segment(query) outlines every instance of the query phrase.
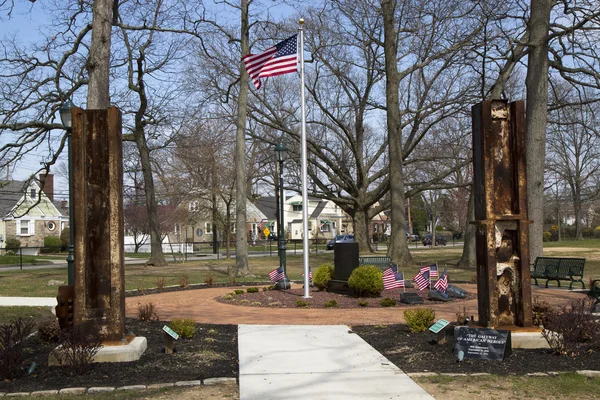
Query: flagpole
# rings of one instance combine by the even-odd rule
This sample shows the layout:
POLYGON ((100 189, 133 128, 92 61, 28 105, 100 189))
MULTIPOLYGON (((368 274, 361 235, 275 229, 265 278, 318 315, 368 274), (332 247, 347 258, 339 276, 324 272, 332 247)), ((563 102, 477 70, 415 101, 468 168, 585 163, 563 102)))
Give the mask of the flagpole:
POLYGON ((308 207, 307 184, 307 148, 306 129, 305 106, 305 91, 304 68, 304 56, 303 52, 304 44, 304 37, 303 30, 304 18, 299 18, 299 35, 300 41, 299 48, 300 70, 300 76, 301 122, 301 168, 302 190, 302 194, 303 238, 303 250, 304 272, 304 298, 310 298, 309 289, 309 253, 310 249, 308 239, 308 207))
MULTIPOLYGON (((403 283, 403 293, 405 293, 406 284, 406 280, 405 279, 403 283)), ((402 271, 403 279, 404 279, 405 275, 404 276, 404 271, 402 271)))

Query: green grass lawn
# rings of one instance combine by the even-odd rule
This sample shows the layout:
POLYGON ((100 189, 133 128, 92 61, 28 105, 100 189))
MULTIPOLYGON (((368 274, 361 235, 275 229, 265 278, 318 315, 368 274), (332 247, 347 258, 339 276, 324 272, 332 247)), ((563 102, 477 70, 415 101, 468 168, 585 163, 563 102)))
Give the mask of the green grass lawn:
POLYGON ((0 307, 0 324, 4 324, 20 318, 27 319, 31 319, 37 321, 54 318, 54 316, 51 311, 50 307, 23 307, 20 306, 16 307, 0 307))

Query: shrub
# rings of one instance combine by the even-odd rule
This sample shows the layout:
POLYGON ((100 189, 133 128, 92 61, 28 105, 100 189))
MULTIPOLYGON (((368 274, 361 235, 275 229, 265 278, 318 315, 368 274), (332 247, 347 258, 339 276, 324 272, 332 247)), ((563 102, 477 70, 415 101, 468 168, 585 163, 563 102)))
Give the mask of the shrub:
POLYGON ((24 371, 23 366, 24 360, 24 339, 33 331, 34 323, 32 320, 26 320, 19 318, 8 323, 0 325, 0 380, 18 378, 24 371))
POLYGON ((5 250, 8 252, 12 252, 12 254, 14 254, 18 252, 21 246, 21 241, 15 238, 7 238, 5 244, 5 250))
POLYGON ((60 236, 62 246, 61 250, 65 250, 69 247, 70 239, 70 232, 69 227, 66 227, 62 229, 60 236))
POLYGON ((213 274, 212 273, 207 277, 205 278, 204 283, 209 286, 211 286, 215 284, 215 279, 213 274))
POLYGON ((538 297, 534 297, 533 300, 532 308, 533 324, 539 326, 545 326, 547 322, 547 317, 550 312, 552 312, 553 308, 549 302, 542 300, 538 297))
POLYGON ((260 306, 263 304, 259 301, 254 301, 256 302, 252 302, 251 305, 256 306, 260 306))
POLYGON ((225 300, 232 300, 233 298, 234 297, 230 294, 226 294, 221 297, 225 300))
POLYGON ((189 285, 189 278, 187 276, 183 276, 182 278, 181 276, 179 283, 181 288, 187 288, 189 285))
POLYGON ((397 305, 397 301, 391 298, 385 298, 380 301, 380 305, 383 307, 393 307, 397 305))
POLYGON ((244 294, 244 290, 242 289, 238 289, 234 290, 234 292, 237 296, 238 295, 244 294))
POLYGON ((333 308, 338 307, 337 300, 336 302, 335 298, 324 303, 324 306, 327 308, 333 308))
POLYGON ((202 340, 207 343, 212 343, 216 342, 216 339, 215 338, 207 337, 202 340))
POLYGON ((382 277, 383 275, 380 269, 371 265, 363 265, 365 266, 360 266, 353 270, 348 280, 348 285, 357 297, 377 297, 384 290, 382 277))
POLYGON ((61 332, 59 324, 57 318, 47 319, 40 322, 37 327, 39 336, 41 340, 47 343, 59 342, 61 332))
POLYGON ((308 307, 309 304, 306 302, 302 300, 297 300, 296 303, 296 307, 308 307))
POLYGON ((543 231, 543 242, 548 242, 550 241, 552 237, 552 233, 550 232, 545 231, 544 233, 543 231))
POLYGON ((142 304, 138 303, 138 309, 137 311, 138 319, 145 322, 158 321, 159 319, 158 315, 157 315, 155 306, 152 302, 148 302, 150 303, 142 304))
POLYGON ((56 236, 47 236, 45 237, 44 238, 44 246, 40 251, 43 253, 56 253, 60 251, 62 246, 62 242, 60 238, 56 236))
POLYGON ((596 238, 600 238, 600 226, 596 226, 598 227, 594 228, 593 232, 593 236, 596 238))
POLYGON ((359 301, 358 304, 361 307, 366 307, 370 304, 366 301, 359 301))
POLYGON ((166 279, 161 277, 157 277, 159 278, 156 278, 155 283, 157 289, 160 290, 164 289, 164 288, 166 285, 166 279))
POLYGON ((260 290, 256 287, 250 287, 252 288, 247 288, 247 293, 256 293, 260 290))
POLYGON ((320 290, 326 290, 328 283, 334 276, 334 268, 333 264, 325 263, 318 267, 315 271, 313 275, 313 284, 320 290))
POLYGON ((191 338, 195 336, 196 332, 196 325, 194 321, 190 319, 174 319, 170 322, 169 327, 174 331, 182 338, 191 338))
POLYGON ((246 299, 242 299, 240 302, 240 304, 246 304, 250 303, 250 300, 246 299))
POLYGON ((600 333, 598 329, 598 325, 592 313, 594 306, 594 299, 585 298, 574 300, 568 305, 553 309, 546 314, 546 321, 542 334, 547 341, 553 351, 558 354, 564 354, 573 356, 600 348, 600 333))
POLYGON ((431 309, 425 308, 427 309, 420 309, 408 310, 404 311, 404 317, 408 326, 409 330, 413 333, 426 331, 433 323, 435 319, 435 311, 431 309))
POLYGON ((75 326, 61 332, 60 345, 57 349, 53 350, 53 354, 59 364, 64 368, 64 372, 69 375, 77 375, 86 372, 91 368, 94 357, 102 346, 102 340, 94 323, 90 322, 75 326))

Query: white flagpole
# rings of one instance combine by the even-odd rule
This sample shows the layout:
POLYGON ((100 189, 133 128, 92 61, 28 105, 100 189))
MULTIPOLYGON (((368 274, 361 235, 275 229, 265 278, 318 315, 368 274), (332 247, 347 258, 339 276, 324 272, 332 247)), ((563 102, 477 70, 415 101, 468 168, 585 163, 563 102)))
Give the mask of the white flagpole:
POLYGON ((299 49, 301 86, 300 90, 301 106, 301 168, 302 190, 303 239, 303 250, 304 272, 304 298, 310 298, 309 289, 309 252, 310 250, 308 238, 308 207, 307 184, 307 148, 306 129, 305 106, 305 91, 304 68, 304 60, 303 49, 304 45, 303 28, 304 19, 300 17, 299 22, 299 32, 300 42, 299 49))

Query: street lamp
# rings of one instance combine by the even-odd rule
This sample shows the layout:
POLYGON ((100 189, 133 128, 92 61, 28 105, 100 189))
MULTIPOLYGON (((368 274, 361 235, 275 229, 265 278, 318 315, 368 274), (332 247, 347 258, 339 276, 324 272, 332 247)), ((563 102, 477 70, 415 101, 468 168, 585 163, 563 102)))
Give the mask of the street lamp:
POLYGON ((61 121, 66 132, 68 151, 68 157, 69 201, 69 246, 67 259, 68 269, 68 285, 74 285, 74 247, 73 200, 72 151, 71 141, 72 123, 72 109, 74 105, 69 98, 62 105, 59 110, 61 121))
POLYGON ((279 193, 280 205, 279 210, 280 214, 279 217, 280 225, 278 230, 279 242, 279 247, 278 247, 280 262, 280 267, 283 271, 284 277, 276 283, 275 287, 278 289, 288 289, 291 287, 290 282, 287 276, 286 265, 286 249, 284 223, 284 200, 283 177, 283 163, 287 155, 287 149, 283 143, 278 143, 274 149, 279 166, 279 193))

